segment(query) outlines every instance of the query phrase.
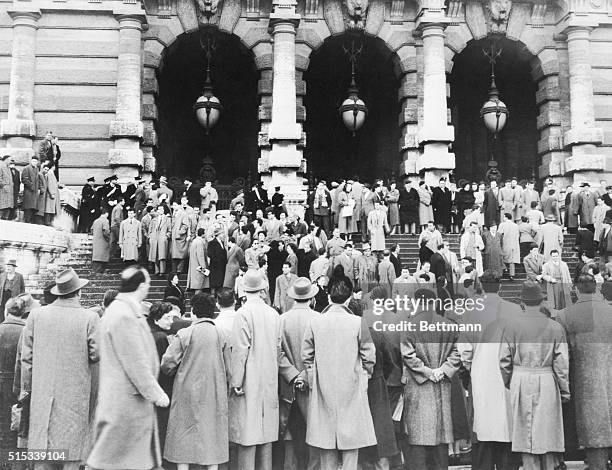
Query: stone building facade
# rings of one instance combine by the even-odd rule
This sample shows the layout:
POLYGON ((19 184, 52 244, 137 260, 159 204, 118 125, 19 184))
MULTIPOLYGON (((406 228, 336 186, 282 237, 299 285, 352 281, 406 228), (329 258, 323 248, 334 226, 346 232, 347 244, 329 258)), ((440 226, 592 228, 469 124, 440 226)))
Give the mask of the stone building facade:
POLYGON ((353 32, 383 41, 393 66, 397 88, 399 138, 393 173, 399 176, 422 173, 431 183, 455 168, 453 114, 449 108, 450 88, 448 81, 457 56, 473 41, 499 37, 517 44, 528 61, 535 92, 537 139, 537 177, 553 176, 562 185, 588 180, 596 183, 612 174, 612 0, 298 0, 171 0, 17 0, 0 2, 0 147, 24 165, 48 129, 52 129, 62 141, 62 182, 79 187, 89 175, 102 179, 115 172, 124 181, 139 174, 152 175, 158 165, 158 79, 165 52, 179 37, 207 27, 236 36, 252 56, 258 75, 257 89, 258 101, 257 171, 270 186, 281 185, 286 196, 297 201, 303 197, 308 137, 303 127, 308 115, 304 102, 307 89, 304 79, 312 55, 330 38, 353 32))

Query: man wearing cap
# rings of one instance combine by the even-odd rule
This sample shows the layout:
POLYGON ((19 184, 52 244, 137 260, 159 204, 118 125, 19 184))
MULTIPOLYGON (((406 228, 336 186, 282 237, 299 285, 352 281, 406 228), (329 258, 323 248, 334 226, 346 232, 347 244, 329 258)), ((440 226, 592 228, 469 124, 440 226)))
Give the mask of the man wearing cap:
POLYGON ((0 275, 0 321, 4 320, 4 308, 7 301, 11 298, 17 297, 21 293, 25 292, 25 285, 23 276, 20 273, 16 272, 17 263, 15 259, 10 259, 5 265, 5 270, 0 275))
POLYGON ((159 187, 156 192, 158 200, 164 195, 168 204, 172 203, 173 197, 173 190, 168 187, 168 182, 166 176, 160 176, 159 181, 159 187))
POLYGON ((550 252, 553 250, 562 251, 564 238, 561 226, 557 224, 557 221, 554 215, 549 215, 545 217, 546 223, 541 228, 541 240, 542 252, 548 261, 550 258, 550 252))
POLYGON ((137 186, 134 194, 133 203, 132 207, 134 208, 136 215, 137 220, 141 220, 148 198, 145 187, 146 182, 138 176, 137 180, 137 186))
POLYGON ((130 207, 127 210, 128 217, 120 223, 119 240, 118 242, 121 249, 121 257, 124 262, 130 264, 138 262, 139 258, 139 250, 142 244, 142 231, 140 222, 135 217, 135 212, 134 208, 130 207))
POLYGON ((522 286, 521 301, 524 307, 524 314, 515 316, 513 322, 507 322, 502 338, 499 354, 499 365, 505 386, 510 390, 511 414, 511 433, 512 451, 521 453, 524 470, 554 469, 558 462, 555 454, 564 452, 564 441, 562 403, 570 400, 570 393, 568 378, 568 348, 563 327, 542 312, 541 307, 544 297, 540 284, 527 280, 522 286))
POLYGON ((169 398, 158 383, 159 359, 154 340, 144 314, 142 303, 149 293, 150 277, 144 268, 132 266, 121 272, 119 293, 106 310, 100 325, 100 385, 94 430, 95 440, 87 461, 87 467, 100 470, 115 469, 134 469, 149 470, 161 467, 162 461, 158 433, 158 424, 155 407, 168 407, 169 398))
POLYGON ((272 470, 272 442, 278 441, 279 431, 279 416, 278 383, 280 351, 280 319, 278 313, 264 302, 260 294, 267 289, 268 283, 264 276, 258 271, 250 269, 244 274, 242 287, 245 293, 246 301, 238 311, 234 323, 231 341, 229 416, 229 441, 238 444, 238 468, 245 470, 272 470))
POLYGON ((317 468, 318 458, 315 449, 305 445, 306 420, 307 416, 309 392, 305 386, 306 374, 302 358, 302 350, 304 334, 311 321, 319 316, 318 312, 312 310, 312 301, 319 289, 316 285, 312 284, 308 278, 299 277, 288 290, 287 295, 294 300, 292 308, 280 316, 281 344, 281 355, 287 360, 281 362, 280 375, 281 423, 286 423, 285 428, 280 431, 292 440, 285 440, 285 464, 287 469, 296 469, 317 468))
POLYGON ((58 299, 51 304, 31 312, 23 332, 21 356, 21 401, 30 400, 30 415, 28 441, 28 449, 53 450, 64 449, 66 460, 61 462, 64 468, 76 470, 84 463, 89 451, 93 412, 91 408, 95 395, 93 364, 99 361, 97 337, 100 318, 94 311, 85 309, 80 305, 81 290, 89 281, 78 277, 77 273, 71 268, 59 273, 56 277, 56 285, 50 291, 58 299))
POLYGON ((593 218, 593 212, 596 206, 597 195, 590 189, 590 185, 588 182, 584 182, 579 186, 583 188, 578 199, 578 205, 576 213, 580 218, 580 223, 586 225, 589 230, 594 231, 593 218))
POLYGON ((86 184, 83 187, 81 193, 80 215, 79 220, 78 231, 82 233, 88 233, 90 230, 93 222, 97 217, 100 203, 94 188, 95 179, 94 176, 87 178, 86 184))
POLYGON ((609 312, 610 307, 596 292, 597 286, 593 277, 581 275, 576 282, 578 294, 577 302, 560 315, 558 321, 565 327, 570 353, 570 364, 572 372, 571 391, 576 413, 576 428, 579 446, 585 448, 589 469, 594 470, 605 470, 612 444, 612 416, 602 410, 610 410, 609 396, 612 396, 612 374, 610 370, 612 359, 612 344, 609 340, 612 336, 612 316, 609 312))

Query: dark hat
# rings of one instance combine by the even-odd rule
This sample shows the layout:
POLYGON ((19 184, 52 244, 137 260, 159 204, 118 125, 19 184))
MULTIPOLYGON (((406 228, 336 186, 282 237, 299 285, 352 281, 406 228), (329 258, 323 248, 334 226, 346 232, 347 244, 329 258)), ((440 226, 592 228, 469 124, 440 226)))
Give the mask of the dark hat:
POLYGON ((142 177, 139 175, 135 177, 134 178, 135 181, 139 181, 142 180, 142 177))
POLYGON ((540 284, 534 281, 525 281, 522 288, 521 295, 521 301, 540 301, 544 299, 544 295, 542 291, 540 284))
POLYGON ((15 267, 17 267, 17 261, 14 259, 9 259, 5 264, 7 265, 11 265, 15 267))
POLYGON ((253 269, 249 269, 245 274, 243 278, 243 290, 246 292, 257 292, 265 289, 268 284, 263 275, 257 270, 253 269))
POLYGON ((534 248, 538 248, 540 246, 537 243, 533 242, 529 245, 529 248, 530 250, 534 248))
POLYGON ((607 191, 612 190, 612 185, 609 185, 605 187, 606 192, 607 191))
POLYGON ((110 178, 111 181, 116 181, 118 180, 118 176, 116 175, 112 175, 110 178))
POLYGON ((588 182, 584 182, 580 184, 580 187, 590 187, 590 184, 588 182))
POLYGON ((88 178, 87 177, 87 182, 95 182, 95 178, 93 176, 88 178))
POLYGON ((107 177, 104 180, 105 183, 111 182, 110 181, 114 178, 111 176, 107 177))
POLYGON ((280 191, 281 187, 279 186, 275 186, 275 191, 280 191))
POLYGON ((299 277, 288 290, 287 295, 292 298, 297 300, 304 299, 308 299, 313 297, 317 294, 319 290, 318 286, 312 284, 308 278, 304 277, 299 277))
POLYGON ((71 267, 57 274, 55 281, 55 286, 51 288, 50 293, 57 296, 64 296, 80 290, 90 282, 86 279, 80 279, 77 273, 71 267))

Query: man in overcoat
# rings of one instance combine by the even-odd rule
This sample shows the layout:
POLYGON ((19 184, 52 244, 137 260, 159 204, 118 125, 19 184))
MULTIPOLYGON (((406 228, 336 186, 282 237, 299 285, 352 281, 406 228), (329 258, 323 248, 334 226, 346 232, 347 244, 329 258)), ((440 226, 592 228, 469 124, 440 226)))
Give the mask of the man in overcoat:
POLYGON ((485 191, 483 204, 484 222, 484 226, 489 227, 492 225, 498 225, 500 221, 499 191, 496 180, 492 180, 490 183, 490 188, 485 191))
POLYGON ((105 271, 108 262, 110 258, 110 227, 108 219, 108 212, 105 206, 100 209, 100 215, 93 223, 91 227, 93 236, 92 245, 93 245, 92 256, 92 272, 100 273, 105 271))
POLYGON ((187 282, 187 289, 194 290, 196 294, 204 290, 209 288, 209 277, 207 272, 209 268, 209 261, 207 252, 208 244, 205 238, 205 229, 200 227, 197 231, 197 235, 190 245, 190 252, 188 273, 187 282))
POLYGON ((165 214, 164 205, 159 205, 156 210, 158 215, 151 222, 149 233, 149 241, 150 243, 148 257, 149 262, 154 265, 154 274, 165 274, 167 269, 166 262, 169 254, 168 246, 171 235, 171 220, 169 216, 165 214))
POLYGON ((612 371, 610 365, 612 361, 612 316, 610 312, 610 306, 596 294, 596 281, 590 276, 581 275, 577 281, 578 298, 576 303, 560 314, 558 321, 564 326, 569 346, 571 389, 575 414, 578 444, 586 449, 589 470, 605 470, 612 446, 612 417, 608 411, 612 408, 612 371))
POLYGON ((59 272, 55 280, 56 284, 50 292, 58 297, 52 304, 33 310, 30 314, 23 331, 21 355, 21 401, 30 401, 30 413, 28 443, 28 449, 53 450, 63 449, 66 453, 66 460, 61 462, 65 470, 76 470, 84 463, 90 449, 92 411, 91 406, 96 392, 94 384, 93 365, 99 361, 98 338, 99 317, 96 312, 82 308, 80 302, 82 288, 88 284, 88 280, 80 279, 72 268, 59 272))
POLYGON ((39 176, 39 164, 37 156, 33 155, 29 164, 22 171, 21 178, 24 188, 23 204, 24 212, 24 222, 29 223, 35 223, 35 216, 38 206, 38 199, 40 194, 39 185, 40 181, 39 176))
POLYGON ((223 287, 227 262, 227 254, 222 241, 224 236, 224 232, 222 228, 216 228, 214 231, 214 237, 208 244, 208 256, 210 263, 209 267, 210 271, 209 282, 210 288, 214 294, 218 289, 223 287))
POLYGON ((592 231, 594 231, 593 216, 593 212, 597 203, 597 194, 591 190, 590 185, 587 181, 581 184, 582 191, 580 193, 578 200, 578 206, 575 214, 580 216, 580 225, 585 225, 592 231))
POLYGON ((308 407, 306 441, 308 445, 318 448, 320 455, 321 469, 337 469, 340 456, 343 470, 357 470, 359 449, 377 444, 373 422, 368 402, 368 381, 371 376, 375 362, 375 349, 366 323, 349 311, 347 306, 352 296, 352 286, 349 280, 341 279, 331 285, 329 296, 331 304, 321 315, 312 319, 305 332, 302 348, 302 359, 310 392, 308 407))
POLYGON ((273 306, 278 309, 281 313, 285 312, 291 308, 292 303, 291 298, 288 294, 291 287, 297 279, 297 275, 291 272, 291 263, 287 260, 283 262, 282 269, 282 273, 275 280, 275 291, 273 306))
POLYGON ((120 223, 119 242, 119 245, 121 249, 121 256, 124 262, 129 263, 136 263, 139 259, 139 250, 142 244, 142 235, 141 224, 135 217, 135 211, 131 206, 127 211, 128 217, 120 223))
POLYGON ((0 321, 4 321, 4 309, 5 305, 10 298, 16 297, 25 291, 25 282, 22 274, 16 271, 17 265, 17 261, 13 259, 9 259, 5 264, 4 272, 0 273, 0 321))
POLYGON ((564 436, 562 410, 562 402, 569 401, 570 395, 568 380, 568 349, 563 327, 542 312, 541 307, 544 297, 540 285, 531 281, 527 281, 522 285, 521 300, 525 310, 523 314, 515 317, 515 321, 508 323, 503 333, 499 355, 500 369, 505 386, 509 389, 512 409, 511 437, 512 451, 522 453, 523 470, 553 470, 557 464, 557 454, 564 452, 564 436))
POLYGON ((284 425, 284 437, 290 436, 290 440, 285 440, 285 468, 293 470, 318 469, 319 459, 315 448, 306 446, 305 442, 309 395, 308 390, 305 386, 306 374, 302 358, 302 350, 304 333, 309 326, 311 320, 318 317, 319 313, 311 309, 313 298, 320 289, 307 278, 299 277, 289 289, 288 294, 294 301, 292 308, 280 316, 281 330, 281 354, 287 359, 289 366, 281 369, 280 394, 281 401, 280 405, 281 421, 284 425))
POLYGON ((8 164, 11 157, 6 155, 0 158, 0 219, 4 220, 8 220, 11 212, 14 206, 14 196, 13 179, 11 171, 8 164))
POLYGON ((93 177, 89 177, 82 189, 81 194, 80 212, 78 230, 82 233, 88 233, 91 228, 93 221, 96 219, 99 212, 100 205, 100 201, 94 188, 95 178, 93 177))
POLYGON ((188 470, 190 465, 204 466, 205 470, 216 470, 218 465, 228 461, 228 397, 226 368, 229 368, 229 358, 230 350, 226 335, 214 323, 216 304, 215 298, 208 294, 198 293, 191 300, 192 309, 196 318, 191 326, 178 331, 161 359, 161 370, 163 374, 174 377, 171 404, 164 450, 164 459, 177 464, 177 470, 188 470))
POLYGON ((243 470, 272 470, 272 442, 278 441, 279 431, 279 409, 278 386, 280 342, 280 321, 278 313, 264 302, 260 292, 267 290, 268 282, 260 271, 250 269, 244 276, 242 287, 245 292, 246 301, 238 311, 234 322, 231 340, 231 363, 229 407, 229 441, 238 444, 238 467, 243 470))
POLYGON ((100 325, 100 381, 94 433, 95 441, 87 462, 88 467, 99 470, 131 469, 140 470, 149 470, 160 467, 162 463, 155 406, 168 407, 169 398, 158 383, 159 359, 154 340, 144 314, 142 303, 149 293, 150 276, 143 268, 132 266, 121 272, 119 294, 106 310, 100 325))
POLYGON ((235 285, 235 281, 239 274, 239 267, 245 260, 245 256, 241 247, 237 245, 235 237, 231 236, 228 239, 228 246, 227 261, 223 286, 233 289, 235 285))
POLYGON ((403 381, 404 385, 404 412, 402 420, 408 443, 405 449, 408 470, 437 469, 448 467, 448 446, 453 440, 453 431, 451 407, 451 379, 460 367, 460 357, 457 346, 458 333, 451 331, 424 331, 419 325, 451 324, 453 320, 437 315, 435 306, 436 295, 430 289, 418 289, 415 293, 415 298, 421 300, 420 305, 415 309, 411 321, 416 326, 415 331, 408 331, 402 337, 400 346, 404 367, 403 381))
MULTIPOLYGON (((446 233, 450 232, 451 218, 452 195, 450 189, 446 185, 446 178, 440 178, 438 186, 432 189, 432 194, 431 203, 434 213, 434 221, 437 226, 437 228, 446 233)), ((423 221, 420 222, 423 226, 423 221)))
POLYGON ((174 272, 182 272, 186 269, 185 261, 189 256, 190 224, 187 213, 177 202, 173 203, 172 227, 171 248, 172 268, 174 272))

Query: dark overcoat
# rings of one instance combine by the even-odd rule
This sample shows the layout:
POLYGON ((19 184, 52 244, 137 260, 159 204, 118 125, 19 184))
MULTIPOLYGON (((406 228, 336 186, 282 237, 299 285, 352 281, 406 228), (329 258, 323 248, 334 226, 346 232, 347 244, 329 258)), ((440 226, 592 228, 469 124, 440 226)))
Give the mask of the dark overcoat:
POLYGON ((210 264, 209 268, 210 272, 209 277, 209 281, 210 287, 217 288, 223 286, 227 261, 227 252, 217 238, 215 238, 208 243, 208 256, 210 260, 210 264))
POLYGON ((10 431, 11 423, 11 408, 17 401, 17 397, 14 393, 13 386, 18 342, 25 324, 25 321, 20 318, 9 316, 5 321, 0 324, 0 449, 7 449, 15 448, 17 444, 17 432, 10 431))
POLYGON ((579 445, 590 448, 612 447, 612 415, 604 410, 612 410, 612 342, 612 317, 610 304, 594 297, 581 294, 579 300, 567 310, 561 313, 558 319, 565 328, 569 345, 570 363, 570 382, 573 404, 575 409, 576 427, 579 445))
POLYGON ((39 180, 38 175, 39 173, 38 168, 28 165, 22 170, 21 180, 24 185, 23 206, 24 209, 37 209, 39 193, 39 180))
POLYGON ((418 226, 419 222, 419 201, 420 201, 418 193, 416 189, 412 188, 408 191, 404 187, 399 190, 398 206, 399 204, 399 217, 401 225, 416 223, 418 226))
POLYGON ((451 210, 452 202, 451 197, 452 197, 450 189, 446 187, 445 188, 435 187, 432 190, 432 198, 431 203, 434 213, 434 222, 438 225, 449 226, 451 221, 451 210))

